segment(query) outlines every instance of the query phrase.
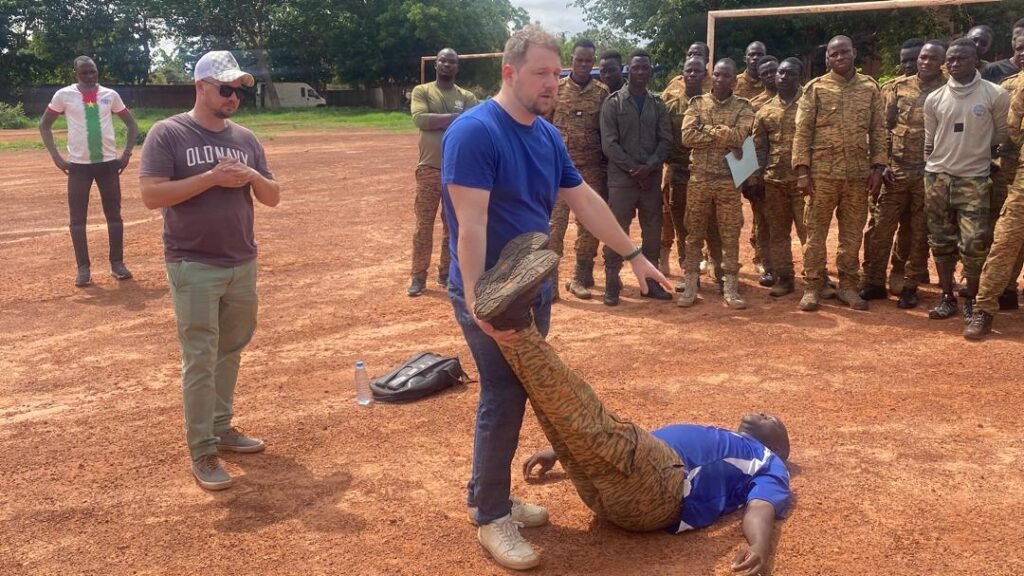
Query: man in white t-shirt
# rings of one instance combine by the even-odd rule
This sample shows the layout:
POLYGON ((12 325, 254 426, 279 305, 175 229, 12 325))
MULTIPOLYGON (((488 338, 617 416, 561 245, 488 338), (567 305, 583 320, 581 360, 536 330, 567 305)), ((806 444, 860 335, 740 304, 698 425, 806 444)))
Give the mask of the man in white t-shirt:
POLYGON ((68 176, 68 199, 70 215, 70 229, 77 265, 76 286, 83 287, 91 284, 90 264, 86 231, 86 225, 89 197, 93 181, 97 183, 108 228, 109 242, 109 257, 112 275, 120 281, 133 277, 123 262, 123 225, 120 212, 121 198, 119 176, 128 165, 138 133, 136 121, 115 91, 99 85, 96 64, 88 56, 79 56, 74 63, 74 69, 78 82, 57 91, 47 108, 40 123, 40 133, 55 165, 68 176), (63 114, 67 121, 67 160, 62 157, 54 142, 52 127, 57 118, 63 114), (128 128, 124 152, 118 157, 112 114, 117 114, 128 128))

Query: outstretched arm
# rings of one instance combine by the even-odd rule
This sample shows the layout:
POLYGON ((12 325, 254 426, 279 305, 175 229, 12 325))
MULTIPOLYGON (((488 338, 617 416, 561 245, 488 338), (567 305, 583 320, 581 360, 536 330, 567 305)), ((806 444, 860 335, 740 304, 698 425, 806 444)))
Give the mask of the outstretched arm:
POLYGON ((771 553, 771 540, 776 514, 775 507, 770 503, 764 500, 754 499, 747 504, 743 519, 743 531, 748 544, 735 557, 732 566, 732 571, 742 576, 767 576, 768 561, 771 553))

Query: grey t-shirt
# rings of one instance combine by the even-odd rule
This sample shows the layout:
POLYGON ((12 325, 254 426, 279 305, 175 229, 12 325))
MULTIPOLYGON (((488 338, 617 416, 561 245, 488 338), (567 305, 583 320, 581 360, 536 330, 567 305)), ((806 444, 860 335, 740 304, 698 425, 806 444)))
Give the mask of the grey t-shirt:
MULTIPOLYGON (((165 257, 166 262, 192 261, 222 267, 231 267, 246 263, 258 257, 253 228, 254 215, 251 185, 236 188, 213 187, 184 202, 163 209, 165 257)), ((141 177, 167 177, 173 180, 185 179, 213 169, 220 157, 235 157, 267 178, 274 178, 268 168, 262 145, 251 131, 230 121, 223 131, 213 132, 201 126, 185 112, 156 123, 148 133, 145 141, 140 170, 141 177)))

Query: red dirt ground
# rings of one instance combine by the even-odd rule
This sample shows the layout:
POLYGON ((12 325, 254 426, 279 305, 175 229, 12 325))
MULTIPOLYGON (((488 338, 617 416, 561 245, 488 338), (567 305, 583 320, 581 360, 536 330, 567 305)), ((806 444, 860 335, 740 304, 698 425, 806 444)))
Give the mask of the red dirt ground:
MULTIPOLYGON (((411 240, 416 135, 345 131, 281 135, 266 143, 271 166, 285 187, 280 208, 257 208, 257 238, 261 248, 260 326, 244 357, 237 399, 237 424, 269 441, 265 454, 225 456, 237 485, 221 494, 199 490, 189 473, 180 409, 179 354, 162 259, 160 214, 143 208, 137 190, 137 160, 123 177, 127 261, 137 279, 120 284, 105 274, 106 236, 97 195, 93 196, 90 233, 96 285, 75 289, 63 178, 42 152, 0 153, 4 201, 0 220, 0 575, 250 574, 471 575, 505 573, 487 558, 465 518, 464 486, 469 474, 477 384, 410 405, 357 407, 351 369, 358 357, 378 376, 421 349, 458 355, 476 373, 445 296, 433 282, 421 299, 405 297, 411 240)), ((733 426, 743 411, 767 409, 783 416, 792 435, 795 508, 779 528, 776 575, 1024 575, 1019 515, 1024 499, 1020 372, 1024 326, 1019 312, 999 315, 996 334, 983 345, 964 342, 959 320, 929 321, 925 313, 938 296, 928 287, 920 310, 900 312, 891 299, 863 314, 829 303, 816 315, 797 311, 798 294, 773 302, 755 282, 744 245, 742 283, 750 309, 732 312, 712 293, 691 310, 639 299, 632 277, 620 307, 570 300, 555 305, 550 340, 568 363, 586 376, 610 408, 648 427, 683 421, 733 426)), ((742 539, 738 514, 691 535, 631 534, 594 519, 566 480, 528 485, 515 470, 514 493, 549 507, 552 524, 524 533, 545 555, 537 574, 636 575, 724 575, 742 539)), ((528 414, 517 463, 546 443, 535 421, 528 414)))

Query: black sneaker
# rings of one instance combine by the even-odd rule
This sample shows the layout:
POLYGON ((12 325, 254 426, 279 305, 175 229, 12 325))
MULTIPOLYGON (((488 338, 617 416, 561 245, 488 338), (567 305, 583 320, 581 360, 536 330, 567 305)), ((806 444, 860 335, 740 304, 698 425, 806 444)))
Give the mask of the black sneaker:
POLYGON ((762 274, 761 274, 758 280, 759 285, 766 287, 771 287, 775 285, 777 278, 774 272, 770 271, 766 271, 762 274))
POLYGON ((886 290, 883 286, 868 284, 863 287, 859 292, 860 299, 869 300, 878 300, 887 299, 888 297, 886 290))
POLYGON ((963 320, 965 324, 969 324, 974 313, 975 298, 965 298, 965 304, 963 308, 963 320))
POLYGON ((414 277, 411 281, 410 287, 408 288, 407 293, 409 297, 417 297, 423 294, 425 290, 426 286, 426 280, 422 278, 418 278, 414 277))
POLYGON ((1019 302, 1016 290, 1012 288, 1010 289, 1006 289, 998 298, 999 311, 1019 310, 1019 302))
POLYGON ((640 296, 660 300, 670 301, 673 299, 672 295, 668 292, 656 281, 652 279, 647 279, 646 281, 648 289, 647 293, 640 296))
POLYGON ((965 327, 963 333, 965 339, 977 341, 983 340, 992 330, 993 315, 983 311, 976 311, 973 315, 970 321, 965 327))
POLYGON ((130 279, 134 276, 132 274, 122 262, 111 262, 111 275, 119 281, 130 279))
POLYGON ((916 288, 904 287, 904 288, 900 295, 896 306, 901 309, 912 309, 918 307, 919 301, 916 288))
POLYGON ((86 287, 92 284, 91 277, 90 266, 88 265, 78 267, 75 279, 75 287, 86 287))
POLYGON ((946 293, 942 295, 940 303, 934 308, 929 311, 928 315, 930 319, 936 320, 947 319, 956 314, 958 310, 957 298, 951 294, 946 293))

